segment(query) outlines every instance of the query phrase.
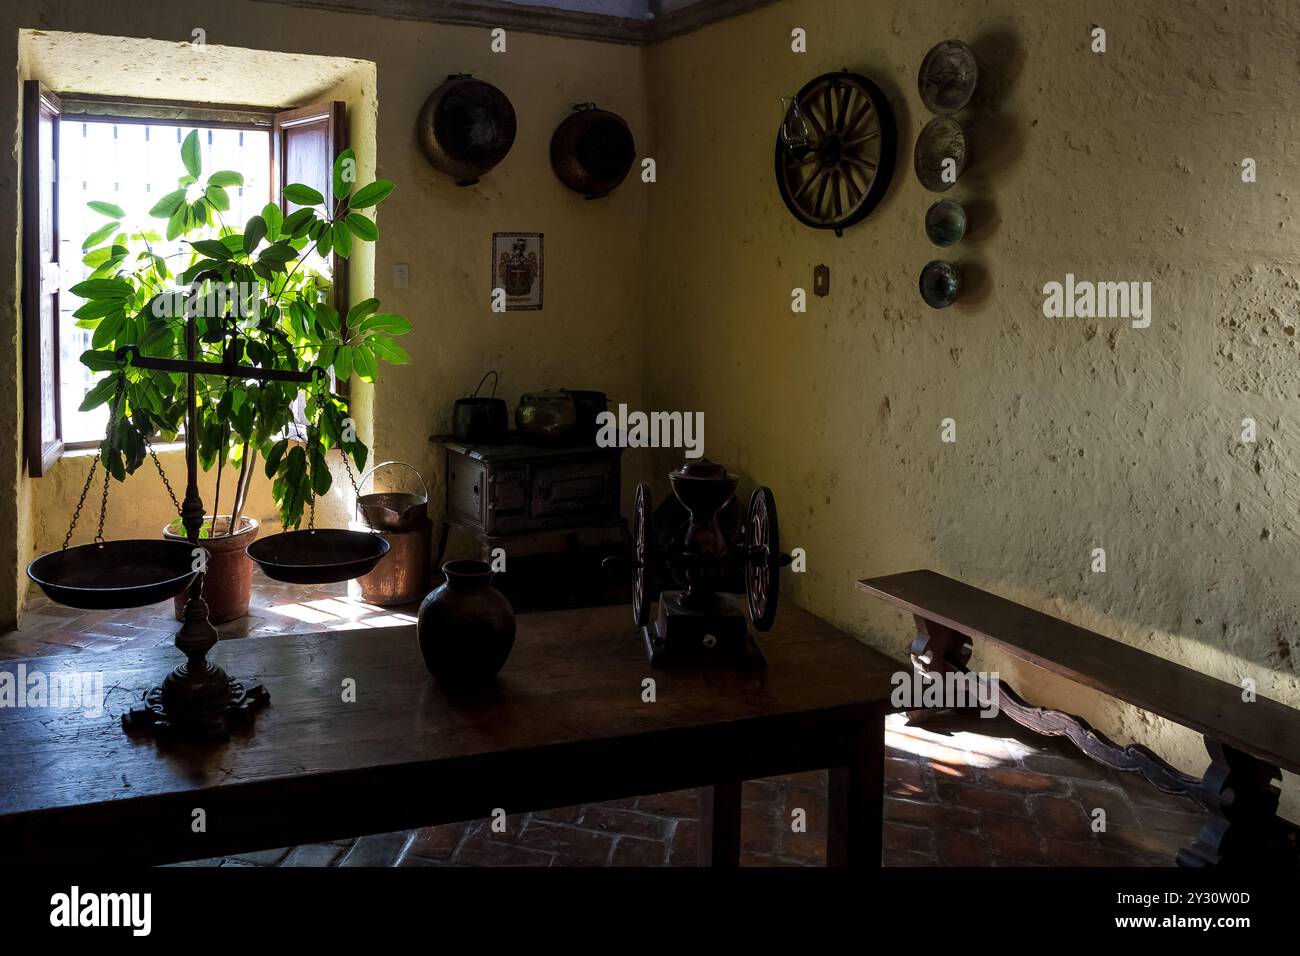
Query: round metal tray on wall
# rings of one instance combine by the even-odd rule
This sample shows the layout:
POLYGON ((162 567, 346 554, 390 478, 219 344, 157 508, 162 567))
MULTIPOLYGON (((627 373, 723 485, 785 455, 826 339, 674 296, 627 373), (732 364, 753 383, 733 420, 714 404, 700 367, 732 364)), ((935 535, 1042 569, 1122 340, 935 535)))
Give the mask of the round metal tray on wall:
POLYGON ((892 109, 882 90, 863 75, 843 71, 823 74, 806 84, 793 99, 810 132, 807 144, 791 145, 778 132, 775 155, 775 174, 781 198, 793 216, 809 227, 834 230, 837 235, 872 212, 883 198, 893 175, 897 145, 897 130, 892 109))
POLYGON ((635 159, 635 142, 628 124, 619 115, 597 108, 592 102, 574 106, 574 112, 561 122, 554 132, 550 146, 550 160, 556 176, 569 188, 591 199, 604 197, 625 179, 635 159))
POLYGON ((435 168, 452 177, 462 186, 472 185, 504 159, 514 143, 517 127, 515 111, 508 97, 493 85, 466 74, 453 74, 435 90, 424 103, 417 122, 418 137, 422 150, 435 168))

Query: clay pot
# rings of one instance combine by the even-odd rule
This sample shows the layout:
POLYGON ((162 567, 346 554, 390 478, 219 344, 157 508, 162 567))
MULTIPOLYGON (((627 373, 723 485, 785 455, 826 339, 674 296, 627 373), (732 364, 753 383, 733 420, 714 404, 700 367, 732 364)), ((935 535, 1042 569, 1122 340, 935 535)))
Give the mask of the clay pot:
POLYGON ((489 683, 501 668, 512 650, 515 638, 515 616, 509 601, 491 585, 493 573, 486 562, 470 560, 450 561, 442 567, 447 580, 427 596, 420 607, 417 628, 419 645, 427 668, 441 686, 449 690, 471 689, 489 683))
MULTIPOLYGON (((226 535, 230 520, 229 516, 221 516, 213 520, 212 516, 205 516, 205 522, 213 522, 214 536, 200 539, 200 544, 208 553, 207 569, 203 579, 202 596, 208 607, 210 621, 215 625, 238 619, 247 614, 250 599, 252 564, 245 552, 246 547, 256 539, 259 528, 257 519, 241 516, 238 527, 233 535, 226 535)), ((164 539, 186 541, 186 535, 178 521, 163 529, 164 539)), ((185 591, 174 598, 175 617, 180 621, 189 592, 185 591)))

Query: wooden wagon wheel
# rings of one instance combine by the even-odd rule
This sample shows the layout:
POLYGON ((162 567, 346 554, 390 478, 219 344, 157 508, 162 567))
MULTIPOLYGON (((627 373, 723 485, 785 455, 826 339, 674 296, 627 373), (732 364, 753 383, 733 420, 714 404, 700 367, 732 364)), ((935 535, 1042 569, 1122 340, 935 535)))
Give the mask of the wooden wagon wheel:
POLYGON ((833 229, 838 235, 871 212, 887 192, 894 168, 897 140, 895 120, 886 96, 875 84, 861 75, 845 72, 820 75, 802 88, 795 98, 809 131, 808 144, 790 145, 777 135, 775 166, 777 184, 784 203, 799 221, 814 228, 833 229))
POLYGON ((635 552, 635 573, 632 605, 635 625, 640 628, 646 626, 649 620, 654 574, 654 554, 655 542, 653 524, 653 496, 649 485, 641 482, 637 487, 635 497, 633 533, 635 552))
POLYGON ((746 591, 750 616, 755 630, 768 632, 774 623, 779 597, 780 569, 784 562, 780 548, 779 529, 773 493, 767 486, 759 486, 753 493, 749 503, 745 532, 745 546, 748 559, 746 567, 746 591))

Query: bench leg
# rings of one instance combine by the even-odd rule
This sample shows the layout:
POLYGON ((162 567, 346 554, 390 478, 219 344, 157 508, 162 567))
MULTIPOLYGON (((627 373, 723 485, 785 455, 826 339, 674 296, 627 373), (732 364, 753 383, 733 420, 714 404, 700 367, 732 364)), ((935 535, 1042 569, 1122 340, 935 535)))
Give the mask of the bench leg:
POLYGON ((1192 845, 1179 851, 1176 862, 1183 867, 1210 867, 1243 864, 1294 863, 1294 849, 1286 845, 1276 813, 1279 801, 1279 788, 1273 783, 1282 777, 1278 768, 1230 746, 1208 737, 1204 740, 1212 761, 1203 779, 1203 792, 1209 799, 1212 815, 1192 845))
POLYGON ((884 728, 882 720, 867 724, 850 740, 848 765, 830 768, 828 789, 827 864, 833 867, 858 866, 877 867, 882 865, 882 837, 884 794, 884 728))
POLYGON ((734 868, 739 866, 741 819, 741 782, 728 782, 704 788, 702 794, 698 861, 700 866, 725 867, 734 868))
MULTIPOLYGON (((930 621, 918 615, 914 615, 917 635, 910 648, 910 656, 914 671, 923 677, 930 676, 941 680, 949 671, 964 672, 972 654, 972 642, 962 634, 936 622, 930 621)), ((908 726, 918 726, 938 715, 957 708, 918 708, 904 711, 908 726)), ((971 712, 978 712, 978 707, 960 709, 971 712)))

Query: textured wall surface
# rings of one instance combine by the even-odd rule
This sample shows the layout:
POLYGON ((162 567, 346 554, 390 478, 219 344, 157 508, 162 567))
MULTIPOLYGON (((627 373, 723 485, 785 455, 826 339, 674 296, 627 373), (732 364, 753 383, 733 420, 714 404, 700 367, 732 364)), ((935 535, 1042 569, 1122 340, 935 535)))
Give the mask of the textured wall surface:
MULTIPOLYGON (((646 397, 649 406, 706 410, 706 453, 775 490, 785 545, 808 549, 808 573, 786 576, 795 600, 901 658, 913 635, 910 620, 855 591, 855 578, 930 567, 1226 680, 1256 679, 1261 693, 1300 707, 1296 437, 1298 250, 1296 129, 1300 91, 1295 45, 1300 9, 1295 3, 1074 2, 791 0, 650 49, 646 81, 661 177, 649 200, 646 397), (883 205, 841 238, 798 225, 778 197, 771 164, 780 98, 821 72, 846 67, 866 74, 884 88, 899 118, 899 168, 883 205), (951 251, 930 246, 921 225, 932 200, 911 171, 913 140, 929 117, 916 90, 916 72, 928 47, 951 35, 974 46, 983 70, 977 99, 964 118, 975 158, 949 196, 967 203, 973 235, 951 251), (1072 272, 1081 279, 1152 281, 1155 312, 1149 329, 1134 329, 1123 319, 1045 319, 1041 287, 1072 272), (959 261, 968 289, 950 310, 933 312, 917 296, 917 274, 931 257, 959 261), (811 288, 813 266, 831 266, 832 293, 792 315, 791 288, 811 288), (1107 53, 1089 52, 1092 25, 1107 29, 1107 53), (790 52, 792 28, 808 30, 808 53, 790 52), (1258 160, 1258 183, 1241 182, 1241 158, 1258 160), (1258 443, 1241 443, 1241 420, 1258 420, 1258 443), (940 443, 940 421, 956 419, 957 443, 940 443), (1092 548, 1106 548, 1107 572, 1090 572, 1092 548)), ((975 664, 1000 671, 1031 700, 1071 708, 1120 740, 1144 740, 1190 771, 1207 763, 1198 737, 1048 675, 986 655, 975 664)), ((1300 813, 1294 777, 1285 786, 1290 816, 1300 813)))

